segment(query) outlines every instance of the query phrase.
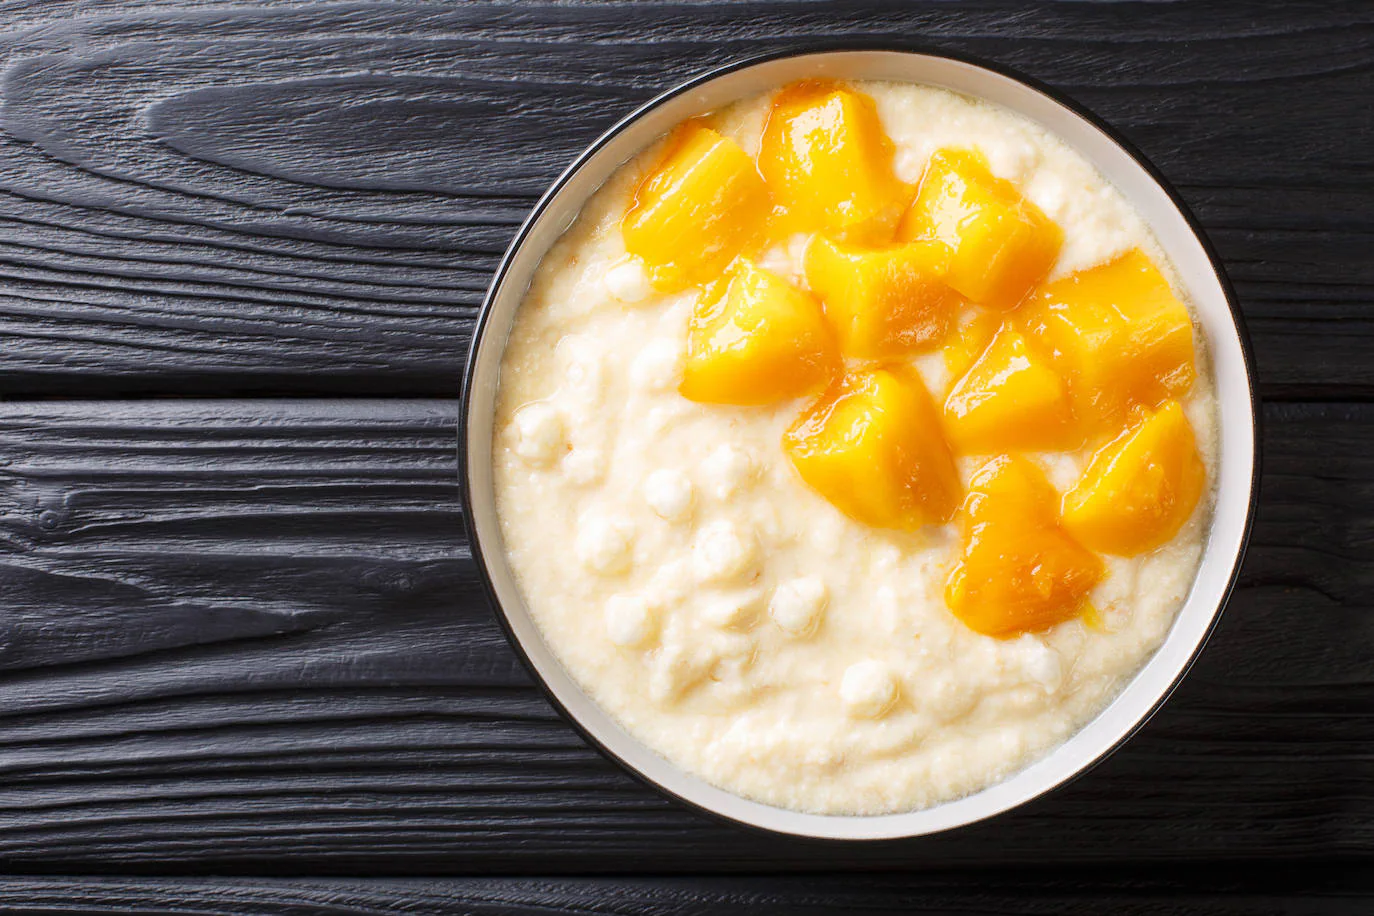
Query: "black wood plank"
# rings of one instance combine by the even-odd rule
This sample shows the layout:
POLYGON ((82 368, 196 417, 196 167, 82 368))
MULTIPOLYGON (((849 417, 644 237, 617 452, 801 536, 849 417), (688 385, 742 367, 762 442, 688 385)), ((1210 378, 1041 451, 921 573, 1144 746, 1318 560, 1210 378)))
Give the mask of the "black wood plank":
POLYGON ((84 913, 195 914, 408 914, 464 913, 473 916, 521 916, 598 913, 607 916, 649 916, 653 914, 747 914, 751 916, 840 916, 844 914, 980 914, 986 916, 1051 916, 1067 913, 1110 913, 1116 916, 1236 916, 1259 913, 1334 916, 1365 912, 1374 904, 1374 883, 1368 869, 1347 865, 1272 871, 1265 874, 1228 868, 1176 869, 1164 874, 1145 871, 1069 872, 967 872, 938 877, 882 874, 813 878, 746 877, 730 878, 578 878, 375 880, 339 879, 76 879, 64 877, 0 877, 0 911, 84 913))
POLYGON ((0 668, 17 674, 0 691, 10 690, 15 709, 42 709, 63 691, 52 668, 94 659, 127 668, 107 682, 125 696, 160 692, 202 677, 263 687, 309 680, 308 668, 321 668, 334 678, 388 681, 401 670, 416 684, 458 668, 481 683, 523 683, 482 601, 462 537, 456 489, 456 423, 453 402, 372 401, 57 402, 0 406, 0 609, 0 668), (445 637, 419 659, 413 650, 438 633, 445 637), (181 655, 156 654, 173 648, 194 653, 194 666, 181 655), (284 647, 307 644, 312 661, 284 647))
POLYGON ((1240 589, 1211 644, 1174 699, 1124 750, 1078 782, 1007 817, 929 840, 848 847, 773 839, 719 825, 664 801, 601 760, 552 712, 513 659, 478 592, 459 526, 452 401, 170 401, 132 402, 1 403, 0 554, 0 863, 10 870, 384 874, 674 872, 1171 862, 1252 857, 1275 861, 1343 855, 1374 857, 1374 627, 1369 595, 1374 594, 1374 404, 1281 404, 1268 407, 1262 511, 1240 589))
POLYGON ((249 392, 453 395, 477 303, 497 257, 531 202, 578 149, 633 106, 693 72, 756 53, 846 37, 911 42, 985 56, 1023 69, 1091 106, 1141 146, 1174 180, 1206 224, 1238 286, 1256 344, 1263 388, 1270 396, 1364 398, 1374 393, 1372 216, 1374 10, 1365 2, 1297 3, 1257 8, 1196 3, 881 3, 339 3, 295 5, 133 0, 82 2, 6 3, 0 45, 0 391, 52 395, 249 392))

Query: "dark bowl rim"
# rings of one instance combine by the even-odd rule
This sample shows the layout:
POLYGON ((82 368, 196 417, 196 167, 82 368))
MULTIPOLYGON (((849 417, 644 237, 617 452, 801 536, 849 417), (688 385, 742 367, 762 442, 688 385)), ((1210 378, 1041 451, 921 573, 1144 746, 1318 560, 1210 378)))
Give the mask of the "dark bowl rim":
POLYGON ((560 715, 589 746, 635 780, 653 791, 713 820, 760 834, 816 844, 895 843, 959 829, 1008 813, 1072 784, 1114 754, 1156 714, 1188 673, 1211 638, 1234 591, 1250 541, 1258 502, 1261 470, 1262 410, 1256 382, 1253 349, 1233 286, 1212 243, 1184 199, 1153 163, 1115 128, 1063 92, 1010 67, 975 56, 914 43, 852 39, 816 42, 743 58, 711 68, 654 96, 614 123, 568 165, 532 207, 502 257, 480 307, 463 372, 457 432, 460 503, 470 554, 476 565, 484 593, 505 636, 537 687, 560 715), (1238 548, 1225 586, 1207 628, 1171 683, 1120 738, 1072 773, 1030 798, 967 822, 929 832, 898 837, 848 838, 820 837, 777 830, 731 816, 688 799, 652 779, 611 750, 571 713, 543 678, 514 631, 494 586, 472 511, 471 484, 467 458, 470 413, 479 347, 488 326, 492 306, 515 256, 552 201, 593 156, 628 127, 655 108, 706 83, 741 70, 783 59, 844 52, 886 52, 944 59, 977 67, 1025 85, 1089 122, 1131 157, 1167 195, 1206 254, 1226 301, 1241 350, 1248 389, 1252 436, 1251 486, 1238 548))

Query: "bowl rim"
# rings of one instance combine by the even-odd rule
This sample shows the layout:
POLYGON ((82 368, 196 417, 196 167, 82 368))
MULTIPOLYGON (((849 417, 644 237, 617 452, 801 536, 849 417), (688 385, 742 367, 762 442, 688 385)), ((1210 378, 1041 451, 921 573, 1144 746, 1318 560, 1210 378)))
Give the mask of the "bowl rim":
MULTIPOLYGON (((472 334, 462 376, 457 430, 459 493, 464 529, 482 588, 504 635, 536 686, 557 712, 591 748, 639 783, 710 819, 759 834, 825 844, 889 842, 958 829, 1004 814, 1068 786, 1098 766, 1132 738, 1161 708, 1189 672, 1211 638, 1235 590, 1251 538, 1258 501, 1262 468, 1262 404, 1257 386, 1253 348, 1236 295, 1215 248, 1187 203, 1159 169, 1113 126, 1063 92, 1016 69, 973 55, 915 42, 850 38, 811 42, 740 58, 708 69, 653 96, 616 121, 576 156, 537 200, 507 246, 484 295, 472 334), (470 417, 480 345, 490 323, 493 305, 519 250, 561 191, 603 147, 652 110, 709 82, 749 68, 790 58, 853 52, 880 52, 939 59, 983 69, 1032 89, 1095 127, 1133 160, 1166 195, 1206 257, 1228 309, 1244 367, 1251 435, 1250 487, 1236 552, 1210 620, 1176 675, 1120 737, 1076 769, 1034 794, 956 824, 921 832, 867 836, 845 836, 780 830, 704 805, 660 783, 616 753, 571 712, 541 674, 514 629, 492 578, 474 513, 467 447, 471 431, 470 417)), ((1048 759, 1063 742, 1037 759, 1048 759)))

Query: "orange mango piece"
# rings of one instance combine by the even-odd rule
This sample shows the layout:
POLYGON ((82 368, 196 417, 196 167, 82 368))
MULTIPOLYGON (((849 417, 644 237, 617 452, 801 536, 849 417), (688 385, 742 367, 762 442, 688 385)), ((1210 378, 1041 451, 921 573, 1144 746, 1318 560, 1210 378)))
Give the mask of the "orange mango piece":
POLYGON ((893 167, 894 146, 884 130, 871 97, 832 82, 804 81, 784 88, 776 95, 762 135, 758 163, 775 202, 779 222, 778 233, 821 231, 843 238, 874 243, 888 242, 910 198, 910 188, 896 177, 893 167))
POLYGON ((1003 323, 1001 314, 980 308, 972 310, 972 314, 965 319, 947 341, 942 351, 949 378, 956 380, 963 376, 985 350, 1003 323))
POLYGON ((839 359, 833 336, 815 299, 788 283, 785 279, 746 260, 740 260, 730 274, 727 284, 713 297, 708 294, 700 298, 689 325, 688 349, 680 391, 688 399, 700 402, 742 405, 766 404, 793 397, 825 384, 838 368, 839 359))
POLYGON ((1053 267, 1064 239, 1062 230, 1030 201, 1022 197, 1013 184, 993 176, 983 155, 968 150, 946 149, 934 153, 922 178, 915 200, 900 222, 897 232, 898 240, 930 239, 945 243, 952 251, 947 282, 970 301, 998 309, 1013 309, 1053 267))
POLYGON ((643 260, 654 288, 663 292, 676 292, 716 278, 737 256, 762 240, 771 207, 767 189, 753 161, 736 142, 697 122, 689 122, 674 133, 660 162, 640 183, 620 226, 627 251, 643 260))
POLYGON ((1080 416, 1110 425, 1122 422, 1133 405, 1152 407, 1187 392, 1196 377, 1193 326, 1187 308, 1173 294, 1166 279, 1144 252, 1136 248, 1110 261, 1046 285, 1020 308, 1017 322, 1052 355, 1070 384, 1080 416))
POLYGON ((1042 630, 1079 615, 1087 608, 1087 595, 1104 575, 1103 562, 1064 531, 1057 518, 1058 495, 1037 466, 1025 458, 1005 455, 990 460, 975 473, 959 516, 963 547, 961 561, 952 572, 946 588, 946 601, 952 612, 972 630, 985 635, 1004 638, 1042 630))
POLYGON ((958 298, 942 281, 947 252, 942 245, 921 242, 874 248, 857 247, 819 235, 808 245, 804 260, 805 274, 812 291, 821 298, 827 318, 835 329, 843 353, 858 358, 884 358, 931 348, 942 342, 954 318, 958 298))
POLYGON ((961 486, 954 461, 941 429, 939 412, 916 374, 893 368, 861 372, 842 379, 810 406, 784 435, 783 447, 803 480, 850 518, 877 527, 911 531, 926 524, 947 522, 958 504, 961 486))
POLYGON ((1050 361, 1030 349, 1022 335, 1009 326, 1003 326, 980 356, 951 389, 944 404, 945 425, 955 450, 967 454, 986 454, 1017 450, 1061 450, 1076 447, 1083 440, 1077 429, 1067 387, 1050 361))
POLYGON ((1196 445, 1195 434, 1178 401, 1170 401, 1097 452, 1077 485, 1063 498, 1063 524, 1084 544, 1098 551, 1132 557, 1168 542, 1190 518, 1206 486, 1206 469, 1196 445))

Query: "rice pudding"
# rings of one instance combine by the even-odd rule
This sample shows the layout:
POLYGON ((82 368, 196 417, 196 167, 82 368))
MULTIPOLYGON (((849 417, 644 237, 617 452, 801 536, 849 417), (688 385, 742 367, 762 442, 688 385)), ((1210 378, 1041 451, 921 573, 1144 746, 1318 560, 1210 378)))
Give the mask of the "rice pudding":
POLYGON ((505 548, 526 604, 549 646, 582 689, 642 742, 678 766, 732 792, 777 806, 819 813, 874 814, 928 807, 996 783, 1057 746, 1108 703, 1162 641, 1191 586, 1206 536, 1217 455, 1216 409, 1205 352, 1161 250, 1129 203, 1080 156, 1036 125, 1004 110, 942 90, 908 83, 792 85, 691 121, 618 170, 545 257, 519 311, 503 356, 493 448, 497 505, 505 548))

